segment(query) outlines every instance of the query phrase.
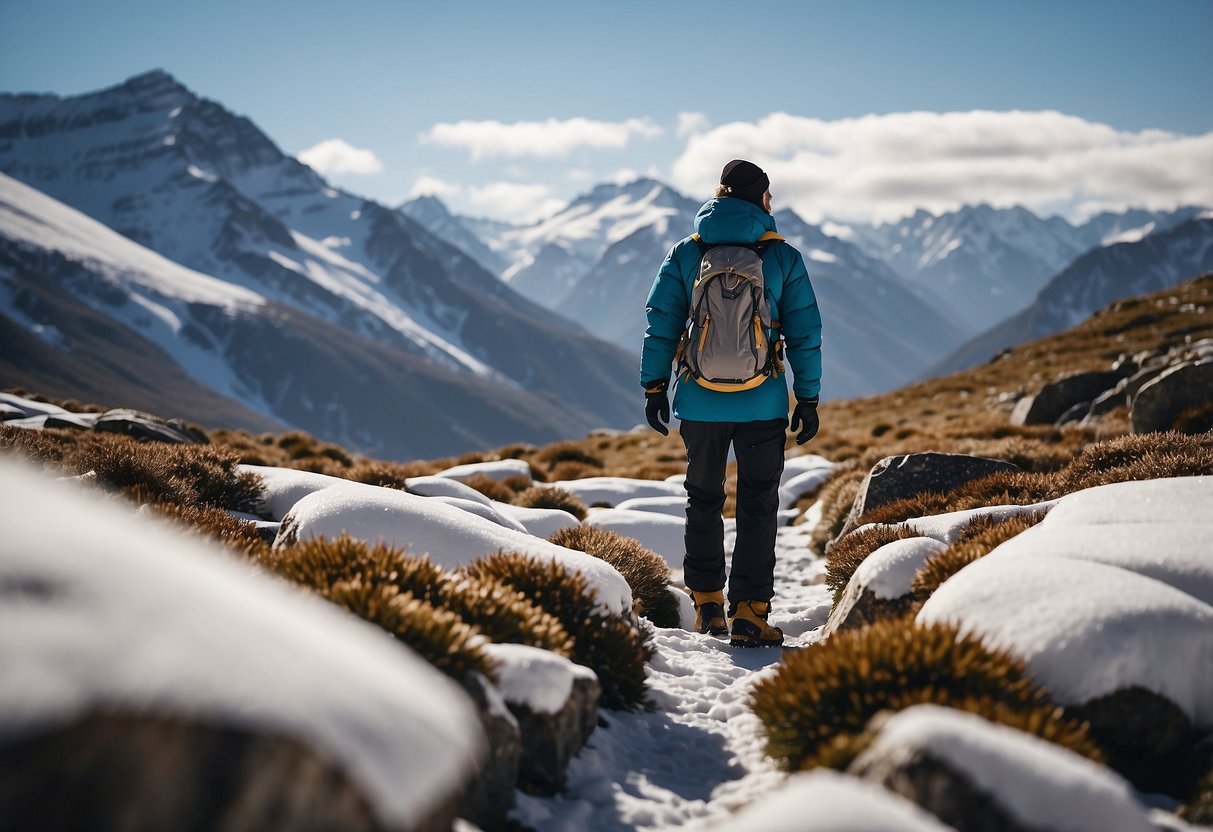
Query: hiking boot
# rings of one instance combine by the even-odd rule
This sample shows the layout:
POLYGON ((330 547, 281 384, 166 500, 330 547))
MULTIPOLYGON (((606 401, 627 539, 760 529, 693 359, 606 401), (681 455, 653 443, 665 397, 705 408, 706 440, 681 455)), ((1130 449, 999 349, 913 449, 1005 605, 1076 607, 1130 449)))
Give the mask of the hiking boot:
POLYGON ((719 590, 712 592, 700 592, 692 590, 691 594, 696 613, 695 618, 695 628, 698 633, 716 636, 725 636, 729 634, 725 611, 725 598, 723 590, 719 590))
POLYGON ((771 606, 769 602, 759 601, 741 601, 736 606, 731 619, 731 638, 730 642, 732 646, 751 647, 782 646, 783 642, 783 634, 780 629, 769 625, 767 621, 771 606))

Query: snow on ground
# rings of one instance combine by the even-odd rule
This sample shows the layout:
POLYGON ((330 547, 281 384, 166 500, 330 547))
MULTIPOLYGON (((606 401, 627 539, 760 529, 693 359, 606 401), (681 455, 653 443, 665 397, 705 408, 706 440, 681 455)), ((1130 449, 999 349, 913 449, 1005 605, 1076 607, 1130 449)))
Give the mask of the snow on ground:
POLYGON ((951 828, 905 799, 877 785, 828 770, 820 769, 808 773, 794 775, 775 795, 744 810, 729 824, 728 829, 764 832, 951 832, 951 828))
MULTIPOLYGON (((1014 505, 992 506, 909 519, 903 523, 917 533, 949 545, 955 542, 968 523, 979 517, 991 517, 1002 522, 1019 515, 1051 510, 1057 501, 1053 500, 1024 506, 1014 505)), ((880 524, 867 524, 855 530, 868 529, 880 524)))
POLYGON ((1144 807, 1135 798, 1129 785, 1116 773, 1058 745, 958 710, 934 705, 919 705, 894 714, 882 727, 874 743, 855 761, 861 770, 868 761, 907 762, 921 753, 946 764, 1016 818, 1024 828, 1055 830, 1059 832, 1153 832, 1144 807))
POLYGON ((492 504, 489 498, 473 488, 457 480, 446 477, 434 476, 419 476, 405 479, 405 487, 408 492, 428 497, 445 496, 471 500, 480 502, 487 506, 492 504))
POLYGON ((601 504, 614 507, 627 500, 643 497, 686 497, 685 486, 680 482, 644 480, 605 476, 555 482, 550 485, 574 493, 587 507, 601 504))
POLYGON ((494 480, 499 481, 516 476, 521 476, 531 480, 531 473, 529 465, 526 461, 515 459, 506 459, 485 462, 457 465, 439 472, 434 476, 447 478, 459 481, 465 481, 477 476, 484 476, 494 480))
POLYGON ((546 540, 561 529, 579 526, 581 522, 573 515, 568 512, 558 509, 534 508, 514 505, 492 500, 491 505, 501 513, 519 522, 529 534, 546 540))
MULTIPOLYGON (((549 799, 519 794, 514 816, 539 832, 605 832, 609 830, 734 827, 731 812, 779 787, 786 778, 764 754, 760 722, 745 706, 752 686, 776 667, 784 650, 731 648, 726 640, 677 629, 656 629, 653 643, 657 652, 649 668, 649 687, 658 711, 651 713, 601 712, 605 723, 591 735, 588 745, 570 765, 566 793, 549 799)), ((830 593, 823 584, 824 563, 808 550, 810 525, 780 528, 777 546, 776 587, 772 623, 784 630, 789 649, 816 641, 830 609, 830 593)))
POLYGON ((329 604, 254 573, 222 551, 66 482, 55 482, 14 457, 0 459, 0 667, 0 733, 9 738, 66 724, 96 711, 176 716, 273 735, 297 737, 343 767, 387 825, 410 827, 436 807, 469 772, 484 742, 473 704, 459 688, 401 644, 329 604))
POLYGON ((674 496, 642 497, 627 499, 615 506, 617 509, 655 512, 681 518, 685 518, 685 512, 688 500, 685 494, 681 496, 674 496))

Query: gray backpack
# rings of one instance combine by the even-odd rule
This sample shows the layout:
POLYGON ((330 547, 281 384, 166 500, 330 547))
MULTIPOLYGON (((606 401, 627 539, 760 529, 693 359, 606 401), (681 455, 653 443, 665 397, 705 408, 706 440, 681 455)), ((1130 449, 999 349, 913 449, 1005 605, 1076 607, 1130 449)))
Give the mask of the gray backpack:
POLYGON ((736 392, 757 387, 770 377, 783 373, 780 338, 768 338, 768 331, 780 325, 772 320, 766 295, 761 254, 772 240, 764 240, 752 245, 705 244, 696 234, 695 240, 701 251, 699 274, 694 284, 686 328, 679 346, 680 374, 686 374, 699 385, 720 392, 736 392))

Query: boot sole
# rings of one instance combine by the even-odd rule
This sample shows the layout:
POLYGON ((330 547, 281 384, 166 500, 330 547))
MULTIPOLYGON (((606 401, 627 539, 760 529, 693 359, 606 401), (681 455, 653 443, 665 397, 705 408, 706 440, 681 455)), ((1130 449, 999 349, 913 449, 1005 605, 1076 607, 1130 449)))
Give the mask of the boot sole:
POLYGON ((768 647, 783 647, 783 641, 767 640, 753 640, 745 638, 737 638, 735 637, 730 639, 730 646, 735 647, 753 648, 768 647))
POLYGON ((750 622, 738 619, 733 622, 730 645, 736 647, 778 647, 783 645, 783 633, 776 628, 769 628, 779 633, 779 637, 775 639, 761 637, 761 631, 757 626, 750 622))

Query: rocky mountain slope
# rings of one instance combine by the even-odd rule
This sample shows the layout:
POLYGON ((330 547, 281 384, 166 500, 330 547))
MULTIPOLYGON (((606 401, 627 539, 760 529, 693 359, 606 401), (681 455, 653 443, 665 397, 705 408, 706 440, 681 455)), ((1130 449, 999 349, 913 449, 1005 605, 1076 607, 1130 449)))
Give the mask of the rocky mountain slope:
POLYGON ((936 375, 970 367, 990 359, 999 351, 1076 325, 1093 312, 1120 298, 1165 289, 1191 276, 1213 269, 1213 214, 1205 212, 1170 229, 1147 235, 1135 242, 1125 242, 1094 249, 1081 256, 1044 286, 1029 307, 967 342, 928 371, 925 375, 936 375))
MULTIPOLYGON (((404 214, 332 188, 310 169, 282 153, 251 121, 197 96, 164 72, 151 72, 101 92, 65 98, 51 95, 0 95, 0 170, 97 220, 169 260, 260 298, 277 316, 279 331, 297 325, 289 338, 341 356, 341 379, 328 378, 311 366, 283 381, 281 364, 299 360, 286 353, 262 353, 257 338, 248 343, 250 361, 223 369, 256 394, 250 406, 272 418, 378 453, 405 453, 435 438, 450 449, 478 445, 487 434, 506 435, 512 432, 495 426, 491 414, 505 410, 534 425, 534 436, 552 438, 602 425, 633 424, 634 357, 584 334, 519 296, 461 250, 440 240, 404 214), (364 419, 351 409, 336 417, 331 388, 344 385, 357 403, 370 403, 384 395, 404 396, 413 407, 383 416, 390 433, 335 422, 364 419), (449 407, 466 405, 481 414, 453 420, 449 407), (379 360, 379 373, 360 369, 379 360), (406 411, 412 423, 401 431, 406 411)), ((211 340, 228 345, 242 340, 232 328, 240 318, 218 316, 209 321, 211 340)), ((57 243, 44 241, 42 251, 59 251, 57 243)))

